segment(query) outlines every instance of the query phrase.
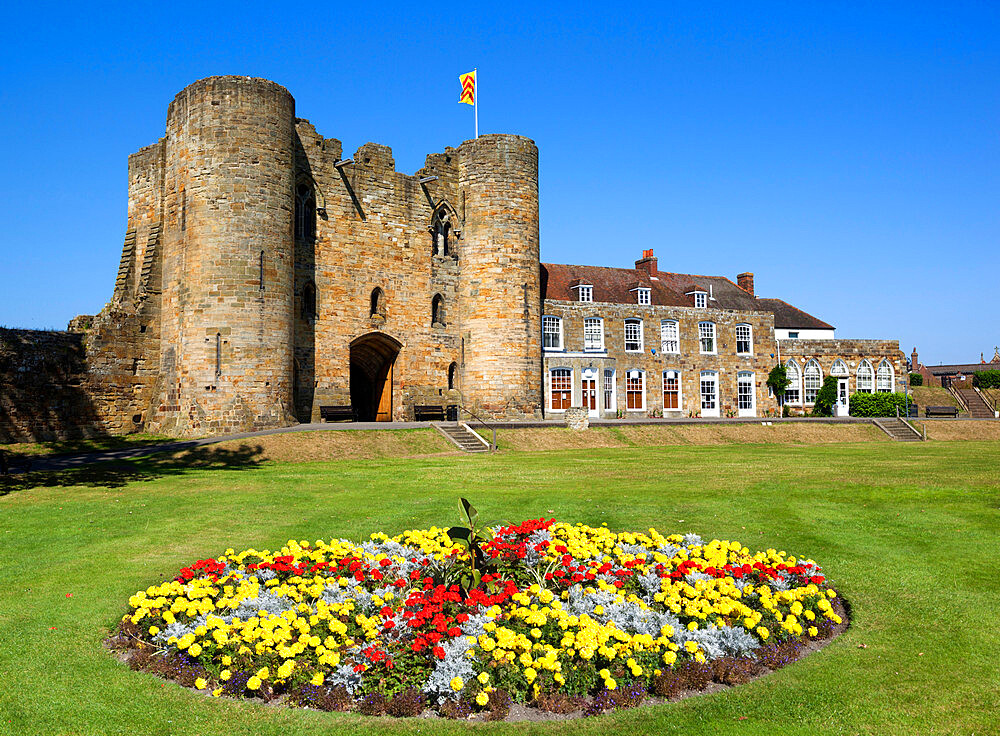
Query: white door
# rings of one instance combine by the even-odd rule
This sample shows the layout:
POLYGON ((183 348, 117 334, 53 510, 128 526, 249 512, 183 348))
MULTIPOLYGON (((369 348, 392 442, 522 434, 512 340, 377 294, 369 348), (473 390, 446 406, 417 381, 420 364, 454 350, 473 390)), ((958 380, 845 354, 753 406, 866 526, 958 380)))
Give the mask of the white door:
POLYGON ((718 374, 714 372, 702 372, 700 379, 701 407, 701 417, 720 417, 720 413, 718 395, 718 374))
POLYGON ((738 416, 743 417, 756 417, 755 385, 754 374, 750 372, 738 372, 737 382, 738 394, 737 398, 738 410, 738 416))
POLYGON ((848 378, 838 378, 837 408, 836 416, 849 416, 849 399, 848 378))

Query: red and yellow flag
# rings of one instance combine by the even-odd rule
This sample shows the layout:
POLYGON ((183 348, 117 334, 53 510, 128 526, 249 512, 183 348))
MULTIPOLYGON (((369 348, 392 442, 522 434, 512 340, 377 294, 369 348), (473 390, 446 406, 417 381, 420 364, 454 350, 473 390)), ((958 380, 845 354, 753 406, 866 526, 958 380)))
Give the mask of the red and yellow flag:
POLYGON ((461 93, 459 102, 472 105, 475 105, 476 87, 476 70, 460 75, 461 93))

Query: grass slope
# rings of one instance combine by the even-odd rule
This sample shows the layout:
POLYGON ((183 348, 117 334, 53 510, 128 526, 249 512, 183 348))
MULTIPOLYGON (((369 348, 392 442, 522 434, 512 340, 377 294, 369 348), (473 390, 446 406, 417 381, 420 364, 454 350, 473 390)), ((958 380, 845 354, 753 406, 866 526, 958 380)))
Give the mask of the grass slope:
POLYGON ((774 547, 815 557, 853 605, 852 628, 827 648, 780 672, 733 690, 663 706, 564 723, 486 724, 479 732, 515 734, 866 734, 995 734, 1000 690, 996 658, 1000 635, 995 624, 1000 598, 994 567, 1000 527, 1000 480, 996 473, 997 443, 960 443, 624 448, 528 453, 262 465, 240 470, 235 464, 167 470, 150 458, 123 486, 105 488, 90 474, 82 486, 18 487, 0 498, 0 734, 456 734, 468 730, 467 724, 424 720, 398 721, 301 711, 209 698, 125 668, 101 647, 130 593, 173 575, 181 565, 236 547, 275 547, 290 538, 366 537, 372 531, 451 523, 458 494, 473 498, 482 517, 515 520, 544 515, 625 529, 658 528, 740 540, 754 548, 774 547))

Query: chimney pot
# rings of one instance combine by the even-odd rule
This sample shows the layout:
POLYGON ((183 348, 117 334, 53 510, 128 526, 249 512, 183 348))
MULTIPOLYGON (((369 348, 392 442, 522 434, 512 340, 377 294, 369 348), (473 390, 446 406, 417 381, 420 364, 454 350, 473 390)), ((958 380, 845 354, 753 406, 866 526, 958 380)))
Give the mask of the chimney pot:
POLYGON ((755 297, 754 276, 753 272, 745 272, 737 275, 737 283, 739 287, 751 295, 755 297))
POLYGON ((642 259, 635 261, 635 268, 638 270, 643 270, 651 276, 655 276, 657 273, 657 259, 653 254, 653 249, 644 249, 642 255, 642 259))

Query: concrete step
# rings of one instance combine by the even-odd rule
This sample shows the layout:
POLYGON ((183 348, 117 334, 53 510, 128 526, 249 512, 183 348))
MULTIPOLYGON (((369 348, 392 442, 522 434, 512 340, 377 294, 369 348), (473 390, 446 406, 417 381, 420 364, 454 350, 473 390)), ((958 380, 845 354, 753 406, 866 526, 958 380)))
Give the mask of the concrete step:
POLYGON ((485 445, 475 436, 469 432, 461 425, 434 425, 443 433, 460 449, 466 452, 473 453, 486 453, 490 449, 485 445))
POLYGON ((914 432, 909 426, 902 421, 893 418, 887 419, 880 419, 876 424, 889 436, 895 441, 906 442, 915 442, 922 441, 922 437, 914 432))

